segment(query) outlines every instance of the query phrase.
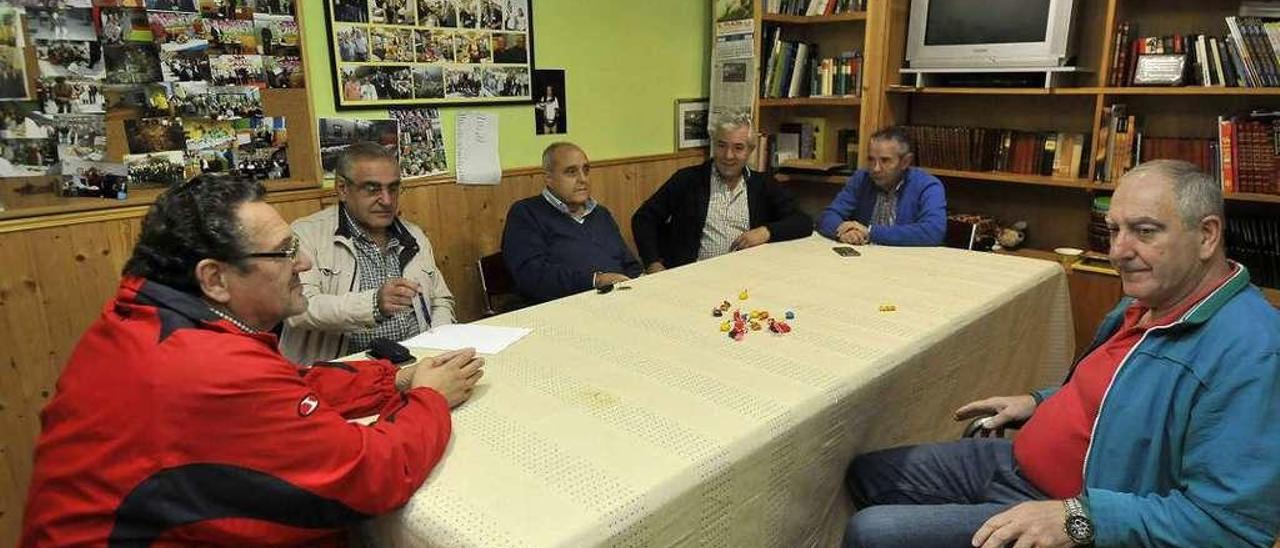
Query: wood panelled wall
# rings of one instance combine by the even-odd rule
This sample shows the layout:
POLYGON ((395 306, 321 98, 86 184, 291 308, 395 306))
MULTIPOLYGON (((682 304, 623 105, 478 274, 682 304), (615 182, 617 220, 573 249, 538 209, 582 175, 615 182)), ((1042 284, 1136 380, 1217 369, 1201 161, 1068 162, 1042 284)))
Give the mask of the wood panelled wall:
MULTIPOLYGON (((79 337, 112 295, 141 226, 142 207, 0 223, 0 389, 0 546, 15 546, 32 465, 33 446, 40 429, 39 412, 52 394, 60 371, 79 337)), ((458 319, 466 322, 480 316, 482 294, 475 262, 482 256, 499 250, 507 210, 514 201, 537 193, 544 185, 539 169, 510 170, 498 186, 462 186, 443 179, 407 183, 400 205, 404 217, 422 226, 430 238, 438 263, 457 300, 458 319)), ((629 218, 638 206, 677 169, 705 161, 704 149, 682 153, 593 163, 591 178, 594 197, 611 210, 629 243, 631 239, 629 218)), ((334 202, 331 191, 309 190, 273 194, 269 199, 289 221, 316 211, 334 202)))

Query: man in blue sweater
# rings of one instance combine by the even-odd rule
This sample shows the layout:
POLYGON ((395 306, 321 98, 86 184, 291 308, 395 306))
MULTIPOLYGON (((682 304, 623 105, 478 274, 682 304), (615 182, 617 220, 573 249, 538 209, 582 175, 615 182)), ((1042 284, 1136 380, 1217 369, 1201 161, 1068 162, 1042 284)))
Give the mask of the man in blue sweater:
POLYGON ((910 140, 900 128, 884 128, 872 135, 869 147, 870 168, 857 171, 819 218, 818 231, 825 236, 852 245, 873 244, 904 246, 934 246, 942 244, 946 227, 946 205, 944 189, 940 181, 920 168, 911 166, 913 155, 910 140))
POLYGON ((504 262, 515 280, 518 291, 531 302, 544 302, 575 293, 618 283, 640 275, 643 269, 622 238, 618 226, 608 209, 591 198, 589 180, 590 164, 583 150, 573 143, 557 142, 547 147, 542 155, 546 186, 540 195, 517 201, 509 210, 502 243, 504 262))

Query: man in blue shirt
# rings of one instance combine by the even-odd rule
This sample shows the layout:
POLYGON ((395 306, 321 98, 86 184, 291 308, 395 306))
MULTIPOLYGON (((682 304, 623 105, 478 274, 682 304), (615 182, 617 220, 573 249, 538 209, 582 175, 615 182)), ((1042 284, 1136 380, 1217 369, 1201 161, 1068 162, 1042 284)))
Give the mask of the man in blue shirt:
POLYGON ((642 267, 622 238, 618 227, 609 210, 591 198, 589 181, 590 163, 580 146, 559 141, 547 147, 542 155, 546 186, 540 195, 517 201, 509 210, 502 242, 504 261, 521 295, 534 302, 544 302, 571 294, 628 280, 641 274, 642 267))
POLYGON ((817 231, 826 236, 851 245, 873 244, 904 246, 934 246, 943 244, 946 226, 946 205, 944 189, 940 181, 920 168, 911 166, 913 155, 910 139, 901 129, 890 126, 871 135, 869 160, 870 168, 857 171, 827 208, 820 214, 817 231))

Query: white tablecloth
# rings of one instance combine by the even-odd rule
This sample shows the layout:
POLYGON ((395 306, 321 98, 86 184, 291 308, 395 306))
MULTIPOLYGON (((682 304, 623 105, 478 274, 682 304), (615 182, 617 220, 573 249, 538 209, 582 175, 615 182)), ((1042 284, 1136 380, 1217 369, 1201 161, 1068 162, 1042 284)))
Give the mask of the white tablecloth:
POLYGON ((831 546, 838 539, 850 510, 842 486, 846 463, 857 453, 902 443, 955 438, 961 428, 949 418, 957 405, 986 395, 1015 394, 1062 381, 1073 346, 1066 277, 1053 262, 940 248, 861 247, 862 257, 844 258, 832 253, 830 241, 817 237, 764 246, 632 281, 630 290, 581 294, 484 321, 488 324, 532 328, 534 333, 487 361, 486 376, 472 399, 454 411, 454 437, 444 459, 404 509, 371 522, 366 533, 381 546, 760 546, 831 546), (737 343, 722 333, 710 310, 724 299, 745 310, 796 311, 792 333, 780 336, 758 330, 737 343))

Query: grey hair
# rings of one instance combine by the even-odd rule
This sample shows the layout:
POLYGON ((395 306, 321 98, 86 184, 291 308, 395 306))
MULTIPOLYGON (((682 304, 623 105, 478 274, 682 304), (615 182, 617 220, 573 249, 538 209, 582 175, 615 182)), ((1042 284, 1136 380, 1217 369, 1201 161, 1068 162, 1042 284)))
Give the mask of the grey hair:
POLYGON ((389 150, 385 147, 370 141, 361 141, 352 144, 342 151, 335 166, 335 174, 351 182, 351 172, 356 163, 363 161, 376 161, 381 160, 388 161, 395 165, 399 165, 399 159, 395 152, 389 150))
MULTIPOLYGON (((752 121, 749 113, 743 112, 735 112, 721 115, 715 118, 708 126, 708 134, 714 138, 718 137, 724 133, 742 128, 752 129, 752 121)), ((749 143, 754 146, 754 138, 749 143)))
POLYGON ((1205 173, 1196 165, 1186 161, 1161 159, 1145 162, 1128 172, 1124 177, 1155 177, 1172 183, 1178 213, 1187 227, 1196 227, 1205 217, 1216 216, 1225 220, 1222 186, 1211 176, 1205 173))
POLYGON ((581 147, 573 143, 565 141, 561 141, 552 143, 545 148, 542 154, 542 167, 545 173, 549 174, 553 172, 554 165, 554 157, 555 153, 564 148, 572 148, 581 151, 581 147))
POLYGON ((889 126, 881 129, 873 133, 870 138, 870 141, 891 141, 897 143, 902 151, 902 154, 912 153, 914 148, 909 136, 904 129, 896 126, 889 126))

